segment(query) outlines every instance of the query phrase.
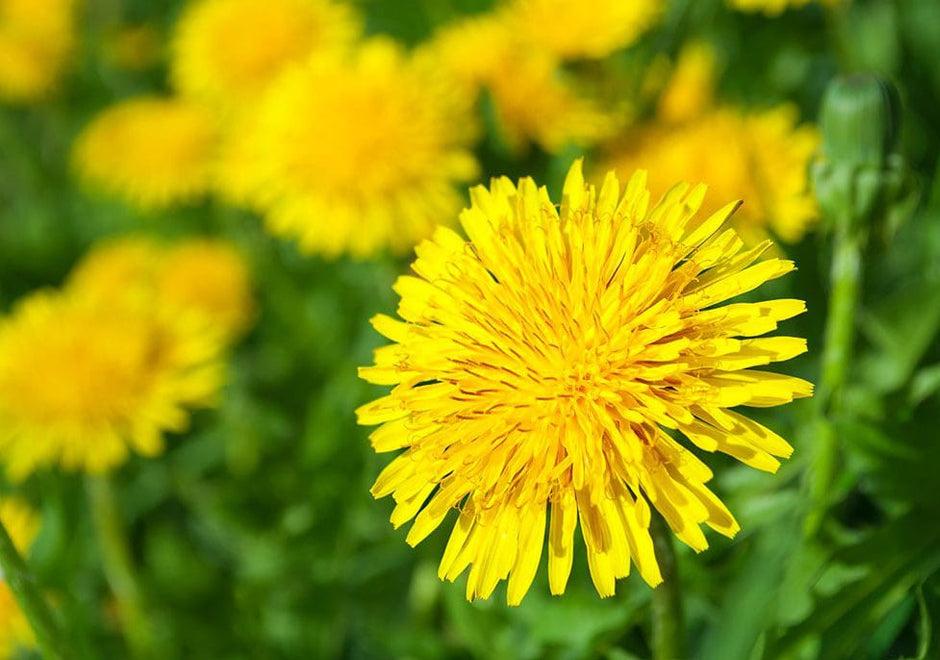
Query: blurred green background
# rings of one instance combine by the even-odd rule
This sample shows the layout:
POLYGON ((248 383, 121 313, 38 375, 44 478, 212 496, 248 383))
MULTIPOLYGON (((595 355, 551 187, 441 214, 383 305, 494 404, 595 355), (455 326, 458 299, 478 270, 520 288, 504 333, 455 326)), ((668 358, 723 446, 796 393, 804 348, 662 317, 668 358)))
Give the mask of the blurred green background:
MULTIPOLYGON (((619 582, 616 597, 601 601, 590 584, 583 552, 577 552, 568 594, 549 597, 543 567, 521 608, 506 608, 503 586, 489 602, 466 603, 462 584, 439 583, 435 571, 447 534, 440 529, 415 550, 389 525, 390 501, 373 502, 368 488, 388 457, 374 454, 352 411, 383 392, 358 380, 356 370, 382 341, 367 322, 376 312, 394 313, 396 301, 390 285, 409 261, 387 256, 368 261, 301 256, 293 244, 268 236, 255 216, 214 202, 143 215, 116 201, 88 196, 75 183, 68 164, 71 140, 94 113, 120 98, 167 88, 164 63, 140 72, 123 70, 101 55, 106 35, 120 25, 153 24, 164 39, 184 3, 167 0, 88 0, 83 14, 81 51, 59 95, 29 108, 0 107, 0 305, 5 310, 26 291, 59 284, 79 257, 100 237, 137 229, 168 236, 207 234, 233 241, 248 255, 260 312, 253 329, 235 350, 222 406, 198 413, 191 431, 170 441, 161 459, 134 458, 113 477, 161 658, 649 658, 649 588, 636 575, 619 582)), ((841 449, 833 506, 818 537, 808 541, 801 530, 807 507, 806 474, 814 468, 813 402, 809 400, 756 416, 792 441, 797 451, 776 475, 767 475, 714 455, 715 488, 739 519, 743 530, 733 542, 710 534, 711 549, 701 555, 679 548, 691 657, 712 660, 760 658, 940 658, 940 184, 935 177, 940 144, 940 3, 929 0, 859 0, 838 13, 812 5, 772 18, 735 12, 715 0, 670 2, 663 22, 614 59, 626 68, 676 54, 693 37, 712 42, 727 65, 717 95, 745 107, 793 100, 806 120, 815 120, 825 87, 835 74, 870 69, 894 80, 903 100, 902 147, 921 189, 919 206, 893 233, 874 231, 866 257, 857 347, 842 413, 835 421, 841 449)), ((29 560, 63 618, 76 658, 114 658, 128 655, 93 537, 81 476, 46 472, 29 480, 21 489, 39 507, 44 525, 29 560)), ((801 270, 764 288, 761 296, 805 298, 810 313, 788 323, 788 334, 809 337, 810 352, 786 366, 786 372, 816 380, 827 304, 830 238, 822 229, 785 250, 801 270)), ((416 45, 456 15, 488 9, 486 0, 360 0, 368 29, 416 45)), ((562 176, 579 147, 552 155, 535 148, 520 156, 505 151, 491 125, 477 149, 485 176, 531 174, 557 194, 562 176)))

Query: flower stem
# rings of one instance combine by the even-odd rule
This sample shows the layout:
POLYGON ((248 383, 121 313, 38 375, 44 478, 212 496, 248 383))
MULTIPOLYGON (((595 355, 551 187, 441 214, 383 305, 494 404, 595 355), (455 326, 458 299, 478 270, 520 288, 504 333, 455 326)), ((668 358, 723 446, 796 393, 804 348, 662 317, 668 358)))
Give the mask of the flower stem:
POLYGON ((851 229, 850 222, 837 223, 834 241, 831 274, 831 289, 819 388, 817 395, 818 411, 815 438, 816 451, 810 485, 811 507, 806 520, 806 533, 812 536, 819 530, 829 504, 831 487, 835 479, 840 447, 832 421, 841 413, 845 386, 854 343, 855 325, 861 285, 864 232, 851 229))
POLYGON ((107 476, 89 476, 86 482, 93 524, 99 548, 101 562, 106 579, 118 603, 125 640, 133 656, 139 658, 155 657, 153 650, 153 633, 134 568, 123 522, 118 508, 113 489, 107 476))
POLYGON ((8 585, 32 629, 44 657, 63 659, 68 657, 65 639, 51 610, 48 606, 23 558, 16 549, 5 526, 0 521, 0 576, 8 585))
POLYGON ((663 580, 652 593, 652 660, 678 660, 685 657, 684 630, 681 593, 676 557, 671 531, 660 516, 654 512, 651 520, 650 531, 663 580))

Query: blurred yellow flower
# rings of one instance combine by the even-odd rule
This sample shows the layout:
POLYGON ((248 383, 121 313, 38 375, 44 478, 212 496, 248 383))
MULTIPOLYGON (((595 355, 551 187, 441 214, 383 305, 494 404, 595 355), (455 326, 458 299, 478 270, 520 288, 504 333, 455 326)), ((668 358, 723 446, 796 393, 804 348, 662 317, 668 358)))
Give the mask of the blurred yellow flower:
POLYGON ((775 258, 759 260, 770 242, 743 253, 741 239, 723 224, 738 206, 734 201, 710 216, 698 213, 706 188, 678 185, 651 209, 644 172, 633 174, 623 194, 615 174, 609 172, 600 191, 585 185, 578 160, 567 175, 560 208, 528 177, 514 185, 505 177, 471 190, 472 206, 460 215, 469 242, 445 227, 418 246, 413 276, 401 276, 396 284, 401 321, 380 314, 372 320, 377 330, 394 343, 375 351, 375 365, 359 370, 365 381, 394 387, 391 394, 358 408, 359 423, 380 426, 370 437, 378 453, 406 449, 381 472, 371 491, 376 498, 392 495, 396 504, 390 520, 397 527, 415 518, 406 541, 414 546, 439 526, 453 508, 460 512, 439 568, 440 577, 453 580, 469 566, 467 598, 489 597, 500 580, 508 579, 508 603, 518 605, 529 588, 541 559, 547 514, 550 507, 548 575, 551 593, 563 594, 572 565, 574 532, 580 518, 591 576, 601 597, 613 595, 616 578, 627 576, 632 561, 650 586, 662 581, 649 531, 652 504, 682 541, 698 552, 708 547, 700 524, 732 537, 739 524, 706 485, 713 472, 666 430, 678 431, 702 451, 722 451, 757 469, 774 472, 793 449, 778 435, 729 408, 741 405, 773 406, 811 395, 813 385, 797 378, 752 368, 804 353, 806 341, 792 337, 753 338, 776 329, 777 322, 805 311, 803 302, 790 299, 716 306, 794 269, 793 263, 775 258))
POLYGON ((184 11, 172 42, 171 78, 181 92, 223 105, 251 102, 288 66, 302 61, 312 54, 347 46, 357 37, 360 29, 358 18, 349 6, 330 0, 203 0, 193 3, 184 11))
MULTIPOLYGON (((19 608, 12 592, 0 573, 0 658, 13 658, 18 647, 32 647, 34 643, 34 636, 27 620, 19 608)), ((17 499, 3 497, 0 501, 0 520, 10 535, 18 551, 25 555, 39 531, 39 518, 29 506, 17 499)))
POLYGON ((233 135, 230 139, 251 141, 240 148, 242 157, 233 161, 252 166, 251 183, 256 204, 265 210, 266 223, 273 233, 298 239, 302 251, 333 255, 345 252, 364 257, 385 248, 400 252, 410 248, 416 240, 429 235, 439 220, 453 215, 463 202, 453 184, 475 177, 478 166, 469 146, 473 136, 469 99, 458 90, 429 59, 411 59, 389 41, 374 39, 349 57, 323 57, 289 71, 271 88, 246 134, 233 135))
POLYGON ((658 21, 665 5, 661 0, 595 0, 588 2, 581 0, 512 0, 506 9, 512 30, 537 48, 563 59, 592 58, 603 58, 615 51, 629 46, 658 21))
POLYGON ((0 101, 15 103, 27 103, 41 100, 52 93, 75 47, 76 39, 75 15, 78 0, 0 0, 0 101))
POLYGON ((169 248, 166 253, 157 279, 157 294, 170 305, 185 310, 192 310, 207 319, 226 337, 236 336, 246 329, 253 316, 253 299, 251 291, 250 277, 243 258, 232 246, 219 241, 203 239, 185 241, 169 248))
POLYGON ((65 469, 100 472, 123 463, 131 449, 148 456, 162 452, 164 432, 185 430, 189 420, 188 408, 212 404, 222 383, 223 367, 219 360, 221 342, 203 327, 194 328, 176 315, 155 305, 138 304, 118 298, 109 302, 77 292, 38 291, 24 298, 6 318, 0 319, 0 453, 10 479, 18 480, 45 466, 59 465, 65 469))
MULTIPOLYGON (((730 6, 742 12, 761 12, 768 16, 778 16, 786 10, 790 8, 799 8, 810 4, 814 0, 727 0, 730 6)), ((819 0, 820 4, 829 7, 834 7, 848 1, 846 0, 819 0)))
POLYGON ((626 136, 621 147, 614 149, 604 164, 603 171, 613 169, 623 176, 641 167, 650 171, 650 188, 655 199, 664 194, 675 180, 708 180, 710 192, 704 203, 703 213, 715 212, 726 199, 740 197, 745 202, 731 222, 747 245, 755 245, 768 237, 768 230, 784 242, 797 242, 817 218, 817 208, 809 186, 808 166, 820 140, 816 129, 808 125, 796 126, 797 112, 792 106, 781 106, 770 110, 749 114, 728 108, 714 110, 694 120, 678 125, 653 125, 626 136))
POLYGON ((72 155, 75 171, 91 187, 119 197, 141 209, 156 209, 193 200, 206 193, 210 186, 218 138, 216 121, 208 110, 197 104, 180 99, 144 96, 124 101, 105 109, 88 124, 76 139, 72 155))
POLYGON ((229 340, 235 338, 246 329, 253 315, 253 299, 249 274, 242 256, 230 245, 222 241, 198 238, 184 240, 174 244, 164 244, 147 236, 132 236, 111 240, 97 246, 80 262, 71 275, 69 284, 75 291, 105 300, 120 296, 130 298, 133 303, 159 305, 174 314, 187 315, 193 323, 208 325, 212 331, 229 340))
POLYGON ((439 60, 471 94, 477 95, 484 89, 489 93, 498 126, 509 148, 517 152, 533 141, 549 152, 558 152, 568 144, 588 146, 611 135, 618 125, 613 112, 605 113, 592 101, 578 94, 569 77, 564 75, 554 57, 521 41, 504 14, 496 13, 459 21, 440 30, 426 47, 427 56, 439 60))
POLYGON ((693 42, 683 48, 669 79, 660 95, 657 115, 660 120, 670 122, 680 122, 689 120, 700 116, 710 109, 713 103, 716 83, 716 56, 712 47, 704 42, 693 42))

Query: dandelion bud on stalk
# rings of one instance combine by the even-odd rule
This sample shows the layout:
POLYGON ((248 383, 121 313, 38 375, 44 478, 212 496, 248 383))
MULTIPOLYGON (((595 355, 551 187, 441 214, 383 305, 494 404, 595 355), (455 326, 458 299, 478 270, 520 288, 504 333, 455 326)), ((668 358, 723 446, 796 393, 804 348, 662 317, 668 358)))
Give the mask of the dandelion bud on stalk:
POLYGON ((842 400, 851 362, 863 271, 863 255, 872 228, 889 236, 916 200, 909 172, 903 158, 897 151, 900 116, 898 94, 890 83, 871 75, 858 75, 834 80, 824 96, 820 122, 823 134, 822 157, 812 171, 815 190, 827 226, 833 234, 829 305, 819 390, 814 465, 809 474, 812 505, 806 521, 805 531, 811 535, 819 530, 828 508, 838 462, 839 444, 833 421, 843 416, 842 400))
POLYGON ((822 158, 813 168, 813 178, 819 202, 831 229, 840 229, 831 223, 850 223, 852 229, 861 229, 881 220, 891 220, 897 217, 894 208, 908 208, 912 190, 911 178, 904 160, 897 151, 900 120, 900 104, 897 91, 891 83, 872 75, 855 75, 835 80, 829 87, 823 101, 820 123, 823 135, 822 158))

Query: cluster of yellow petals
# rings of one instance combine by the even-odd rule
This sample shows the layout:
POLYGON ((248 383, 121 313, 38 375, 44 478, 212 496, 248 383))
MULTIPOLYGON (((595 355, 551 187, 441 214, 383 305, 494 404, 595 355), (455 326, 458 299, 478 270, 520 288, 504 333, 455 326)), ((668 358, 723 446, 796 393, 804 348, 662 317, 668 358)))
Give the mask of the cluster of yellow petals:
POLYGON ((649 185, 654 195, 663 195, 676 180, 708 180, 710 192, 702 210, 707 213, 714 212, 725 200, 739 197, 745 202, 731 221, 747 245, 755 245, 771 235, 787 243, 798 242, 819 217, 809 180, 809 165, 819 146, 819 133, 813 125, 799 123, 796 107, 786 104, 764 110, 746 111, 729 106, 715 105, 716 55, 705 43, 694 43, 683 50, 671 78, 662 87, 656 120, 633 128, 609 148, 599 173, 611 170, 626 175, 640 168, 650 171, 649 185))
POLYGON ((205 194, 210 188, 218 143, 218 121, 204 106, 181 99, 145 96, 123 101, 105 109, 84 128, 74 143, 72 157, 75 171, 89 187, 120 198, 141 209, 160 209, 178 203, 191 201, 205 194))
MULTIPOLYGON (((29 624, 19 607, 11 590, 0 572, 0 658, 13 658, 18 648, 33 647, 34 637, 29 624)), ((0 521, 9 534, 17 550, 22 554, 26 554, 39 530, 39 518, 30 507, 18 499, 0 496, 0 521)))
POLYGON ((122 464, 132 450, 146 456, 162 452, 164 433, 184 431, 190 420, 190 409, 214 404, 224 377, 223 353, 227 345, 245 329, 252 316, 252 300, 246 267, 235 250, 224 244, 198 238, 170 246, 143 237, 121 239, 96 248, 77 266, 63 290, 38 291, 21 300, 7 317, 0 319, 0 452, 9 477, 17 481, 46 466, 59 465, 66 469, 99 472, 122 464))
POLYGON ((790 243, 798 241, 818 218, 818 210, 809 185, 808 166, 818 147, 819 140, 816 128, 809 126, 798 126, 796 108, 784 105, 770 110, 748 113, 731 108, 717 108, 687 123, 648 127, 624 141, 624 147, 614 151, 604 166, 623 175, 641 167, 650 170, 650 187, 655 195, 663 194, 676 179, 708 180, 710 189, 703 211, 712 213, 727 198, 739 196, 746 201, 731 221, 747 245, 755 245, 768 237, 768 229, 780 240, 790 243))
POLYGON ((701 116, 713 106, 718 66, 716 52, 707 42, 693 41, 683 47, 674 68, 667 79, 662 83, 657 110, 657 117, 660 121, 674 124, 694 119, 701 116))
POLYGON ((359 35, 359 19, 348 5, 330 0, 200 0, 190 4, 179 20, 172 43, 171 77, 177 89, 183 94, 223 106, 234 106, 254 102, 259 94, 285 70, 315 54, 345 48, 359 35))
POLYGON ((370 437, 376 452, 404 450, 380 475, 371 489, 375 497, 392 495, 396 503, 391 519, 395 527, 415 519, 406 541, 414 546, 439 526, 453 508, 460 512, 440 565, 439 576, 452 580, 470 566, 466 596, 487 598, 508 577, 508 603, 518 604, 530 586, 540 562, 547 519, 549 583, 552 593, 563 593, 572 566, 574 531, 580 519, 592 579, 601 596, 609 596, 633 563, 650 586, 662 580, 648 529, 653 506, 682 541, 699 552, 708 546, 700 524, 732 537, 739 524, 706 484, 713 472, 678 440, 679 433, 704 452, 720 451, 758 469, 773 471, 793 449, 778 435, 730 408, 738 406, 774 406, 812 395, 810 382, 754 368, 804 353, 806 341, 795 337, 758 338, 805 309, 802 301, 788 299, 718 305, 794 269, 792 262, 763 256, 770 242, 748 249, 725 222, 739 204, 729 204, 710 215, 699 214, 706 187, 677 185, 652 207, 644 172, 635 173, 624 190, 611 172, 599 191, 584 182, 578 161, 567 176, 560 208, 528 177, 514 185, 505 177, 474 189, 460 220, 469 240, 444 227, 417 247, 416 277, 402 276, 396 284, 401 321, 380 314, 372 323, 393 344, 376 350, 375 365, 359 371, 368 382, 395 386, 391 393, 357 410, 360 424, 381 425, 370 437))
POLYGON ((252 206, 262 210, 272 233, 296 239, 303 250, 332 256, 344 252, 363 257, 387 247, 399 253, 430 234, 441 218, 452 216, 462 203, 454 184, 474 177, 479 169, 471 150, 474 128, 469 99, 429 58, 410 56, 391 41, 375 38, 349 54, 314 58, 308 63, 288 70, 273 84, 242 131, 232 137, 223 160, 222 177, 232 194, 252 201, 252 206))
POLYGON ((617 126, 615 113, 602 110, 599 104, 579 92, 560 68, 557 58, 552 54, 525 41, 504 11, 465 19, 442 27, 426 47, 429 56, 435 58, 474 96, 485 90, 489 94, 498 127, 507 146, 514 151, 521 151, 532 141, 549 152, 557 152, 569 144, 587 146, 612 135, 617 126))
POLYGON ((602 58, 633 43, 659 20, 666 4, 660 0, 594 0, 587 2, 580 0, 512 0, 507 7, 509 27, 530 45, 562 59, 602 58))
POLYGON ((38 291, 21 300, 9 317, 0 320, 0 449, 9 478, 19 480, 42 467, 57 465, 69 470, 100 472, 125 462, 131 449, 145 456, 162 452, 164 431, 181 432, 188 426, 190 407, 211 405, 222 383, 223 368, 219 358, 221 344, 207 332, 195 331, 167 310, 118 299, 109 304, 77 292, 38 291))
POLYGON ((121 296, 166 308, 228 341, 236 338, 246 330, 255 313, 250 277, 244 258, 233 246, 222 241, 202 238, 192 238, 175 243, 162 242, 150 237, 141 235, 113 239, 97 246, 85 256, 70 276, 70 286, 86 295, 106 300, 121 296))
POLYGON ((0 0, 0 101, 14 103, 26 103, 42 100, 53 91, 75 48, 77 39, 75 20, 78 0, 0 0))

